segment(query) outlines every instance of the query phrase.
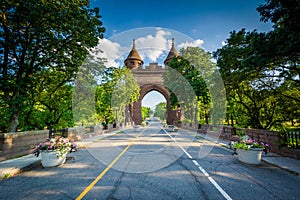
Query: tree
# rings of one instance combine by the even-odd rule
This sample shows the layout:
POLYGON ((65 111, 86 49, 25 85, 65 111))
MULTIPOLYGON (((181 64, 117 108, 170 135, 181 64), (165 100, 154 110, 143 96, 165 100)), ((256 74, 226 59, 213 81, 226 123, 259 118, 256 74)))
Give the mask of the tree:
MULTIPOLYGON (((212 103, 211 92, 213 92, 214 85, 215 83, 212 78, 216 69, 215 63, 211 61, 212 56, 211 53, 207 52, 201 48, 197 47, 188 47, 180 49, 180 55, 190 63, 190 67, 185 70, 184 77, 189 81, 193 88, 197 97, 198 104, 197 102, 199 118, 201 122, 204 119, 205 124, 209 124, 210 117, 213 104, 212 103)), ((217 91, 220 92, 220 90, 217 91)))
POLYGON ((166 85, 170 85, 173 87, 168 89, 172 90, 171 91, 171 105, 175 108, 179 106, 185 106, 184 113, 186 119, 194 120, 195 111, 198 106, 200 115, 208 125, 209 120, 211 105, 211 97, 209 91, 209 87, 212 83, 211 78, 216 68, 214 63, 211 60, 211 54, 198 47, 188 47, 180 50, 180 57, 172 58, 169 63, 168 66, 177 71, 183 79, 185 79, 188 83, 184 89, 182 88, 183 86, 181 78, 173 78, 176 74, 168 69, 167 70, 164 76, 164 81, 166 85), (182 95, 184 100, 185 101, 180 102, 174 91, 182 91, 177 93, 187 92, 187 94, 182 95), (193 94, 196 96, 196 100, 193 95, 187 95, 189 94, 193 94), (198 101, 198 103, 195 103, 195 100, 198 101))
MULTIPOLYGON (((266 52, 275 59, 279 59, 280 60, 284 59, 299 60, 300 48, 299 50, 300 42, 299 33, 300 27, 300 23, 299 25, 300 18, 299 14, 300 10, 300 0, 267 0, 266 4, 260 5, 257 9, 261 16, 261 21, 265 22, 269 21, 273 23, 274 30, 269 32, 268 35, 269 39, 268 43, 270 48, 271 52, 266 52)), ((296 71, 296 68, 291 69, 296 71)), ((299 69, 298 72, 299 75, 299 69)))
MULTIPOLYGON (((284 90, 288 90, 293 87, 293 93, 278 91, 278 94, 295 101, 299 103, 300 101, 300 69, 299 65, 300 59, 300 52, 299 48, 300 44, 299 32, 300 28, 300 18, 299 14, 300 10, 300 0, 269 0, 266 4, 260 5, 257 9, 261 16, 261 21, 265 22, 270 21, 273 23, 273 30, 265 34, 263 40, 264 44, 255 46, 258 54, 265 58, 268 65, 263 66, 258 70, 264 71, 262 70, 277 72, 270 74, 284 82, 281 88, 284 90)), ((277 88, 270 87, 274 92, 277 88)))
POLYGON ((150 115, 151 109, 149 107, 145 107, 143 105, 141 110, 142 114, 142 118, 143 122, 145 119, 150 117, 150 115))
POLYGON ((229 38, 227 40, 226 45, 216 51, 214 55, 226 86, 228 101, 235 110, 230 107, 228 115, 235 116, 239 124, 243 118, 242 124, 248 126, 255 128, 264 128, 269 129, 277 127, 283 122, 292 118, 291 112, 288 106, 299 111, 300 92, 299 47, 299 17, 300 1, 268 0, 266 4, 262 5, 257 8, 261 15, 261 20, 265 22, 269 20, 274 23, 273 30, 266 33, 259 33, 255 30, 247 33, 244 29, 237 31, 232 31, 229 38))
POLYGON ((161 122, 162 121, 166 120, 166 104, 165 102, 161 102, 155 106, 154 116, 160 118, 161 122))
POLYGON ((132 72, 128 68, 124 67, 123 69, 113 68, 107 68, 104 72, 102 78, 102 84, 97 87, 96 92, 96 111, 102 121, 104 121, 106 124, 115 122, 117 118, 120 122, 123 116, 121 115, 124 111, 126 106, 138 100, 139 96, 140 88, 136 81, 133 77, 132 72))
POLYGON ((73 80, 80 66, 88 54, 88 49, 97 45, 98 39, 103 37, 104 29, 101 22, 98 8, 93 9, 89 7, 89 1, 72 1, 64 0, 60 1, 20 0, 11 1, 9 0, 4 0, 0 9, 0 59, 1 67, 0 72, 1 100, 4 101, 4 109, 6 109, 7 129, 8 132, 16 131, 19 121, 19 116, 27 105, 34 105, 34 100, 30 95, 36 92, 36 85, 40 83, 40 78, 42 75, 50 79, 44 83, 49 83, 54 76, 48 76, 48 72, 54 75, 58 73, 61 79, 55 79, 55 84, 59 87, 73 80))
POLYGON ((94 56, 93 53, 89 54, 87 58, 81 66, 79 71, 77 73, 76 79, 74 83, 74 87, 72 103, 72 109, 73 117, 75 124, 83 126, 84 125, 94 125, 98 123, 100 119, 96 112, 95 107, 96 106, 95 97, 97 91, 96 89, 100 82, 101 78, 106 71, 105 63, 105 59, 94 56))

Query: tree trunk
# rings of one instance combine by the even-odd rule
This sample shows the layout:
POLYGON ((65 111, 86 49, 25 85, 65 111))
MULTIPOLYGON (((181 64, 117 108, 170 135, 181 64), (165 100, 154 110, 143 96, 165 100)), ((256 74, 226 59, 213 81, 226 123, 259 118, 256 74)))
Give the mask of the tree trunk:
POLYGON ((205 114, 205 118, 206 124, 209 124, 209 115, 207 114, 205 114))
POLYGON ((230 115, 231 126, 234 127, 234 124, 233 115, 230 115))
POLYGON ((18 114, 15 113, 15 115, 14 113, 10 119, 8 126, 8 130, 7 131, 8 133, 12 132, 16 132, 17 128, 17 127, 19 124, 18 118, 18 114))

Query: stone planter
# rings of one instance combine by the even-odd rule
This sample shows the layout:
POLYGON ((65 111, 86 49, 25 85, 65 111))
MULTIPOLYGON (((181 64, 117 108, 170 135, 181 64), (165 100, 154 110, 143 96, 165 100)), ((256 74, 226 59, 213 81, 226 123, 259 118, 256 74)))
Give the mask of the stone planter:
POLYGON ((263 150, 263 148, 253 148, 249 150, 237 149, 238 159, 240 162, 253 165, 259 165, 261 162, 261 158, 263 150))
POLYGON ((53 167, 58 166, 64 163, 66 159, 66 155, 65 155, 62 157, 56 157, 58 156, 54 153, 56 152, 41 152, 41 162, 43 167, 53 167))

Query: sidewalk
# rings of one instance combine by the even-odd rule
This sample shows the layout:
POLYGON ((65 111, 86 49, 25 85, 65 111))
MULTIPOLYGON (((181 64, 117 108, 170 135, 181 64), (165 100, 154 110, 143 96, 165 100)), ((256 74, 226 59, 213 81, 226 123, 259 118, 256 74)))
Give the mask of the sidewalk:
MULTIPOLYGON (((19 158, 13 159, 8 160, 0 162, 0 180, 4 178, 8 178, 22 172, 27 171, 41 165, 40 157, 35 157, 32 153, 31 155, 27 155, 19 158)), ((284 157, 272 153, 265 155, 263 155, 262 160, 263 161, 288 171, 296 175, 300 175, 300 161, 292 158, 284 157)), ((103 139, 111 136, 123 130, 117 130, 112 132, 90 138, 85 139, 81 142, 79 142, 78 146, 83 146, 97 140, 103 139)), ((210 138, 204 134, 198 133, 199 136, 205 139, 215 142, 219 145, 224 147, 228 147, 228 141, 223 140, 219 139, 216 142, 214 138, 210 138)))
MULTIPOLYGON (((263 161, 270 164, 280 168, 284 170, 288 171, 291 173, 299 176, 300 174, 300 160, 295 159, 278 155, 274 153, 269 153, 267 154, 262 154, 262 161, 263 161)), ((220 145, 229 149, 229 142, 225 140, 219 139, 217 141, 213 138, 209 138, 208 135, 200 133, 197 133, 199 136, 203 138, 214 142, 220 145)))
MULTIPOLYGON (((32 169, 41 165, 41 157, 36 157, 35 155, 31 154, 19 158, 11 159, 3 161, 0 162, 0 180, 2 179, 11 177, 15 175, 23 172, 32 169)), ((83 147, 87 144, 91 143, 96 140, 99 140, 112 136, 123 130, 117 130, 112 132, 90 138, 89 138, 84 139, 76 144, 80 147, 78 148, 83 147)))

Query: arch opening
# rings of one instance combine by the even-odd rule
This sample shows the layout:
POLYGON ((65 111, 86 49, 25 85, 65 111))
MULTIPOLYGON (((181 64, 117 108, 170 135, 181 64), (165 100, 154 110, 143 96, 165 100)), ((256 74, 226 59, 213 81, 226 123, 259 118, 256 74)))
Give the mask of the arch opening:
MULTIPOLYGON (((150 108, 149 118, 150 117, 154 117, 152 116, 159 117, 162 121, 166 119, 166 107, 163 111, 163 105, 166 105, 167 100, 166 100, 165 96, 158 91, 156 90, 150 90, 142 99, 142 110, 143 108, 143 107, 150 108), (157 113, 154 112, 159 112, 159 114, 157 113), (157 114, 159 115, 154 115, 157 114)), ((143 116, 143 113, 142 114, 143 116)))
POLYGON ((177 123, 177 120, 178 116, 176 115, 176 111, 175 111, 171 109, 170 100, 170 94, 169 90, 165 87, 161 85, 157 84, 146 84, 142 86, 141 87, 140 92, 140 96, 138 101, 133 103, 131 111, 132 115, 131 115, 134 122, 136 124, 140 125, 142 122, 141 110, 142 108, 142 101, 146 94, 147 94, 152 91, 154 91, 158 92, 163 96, 166 101, 166 123, 169 124, 173 124, 177 123))

